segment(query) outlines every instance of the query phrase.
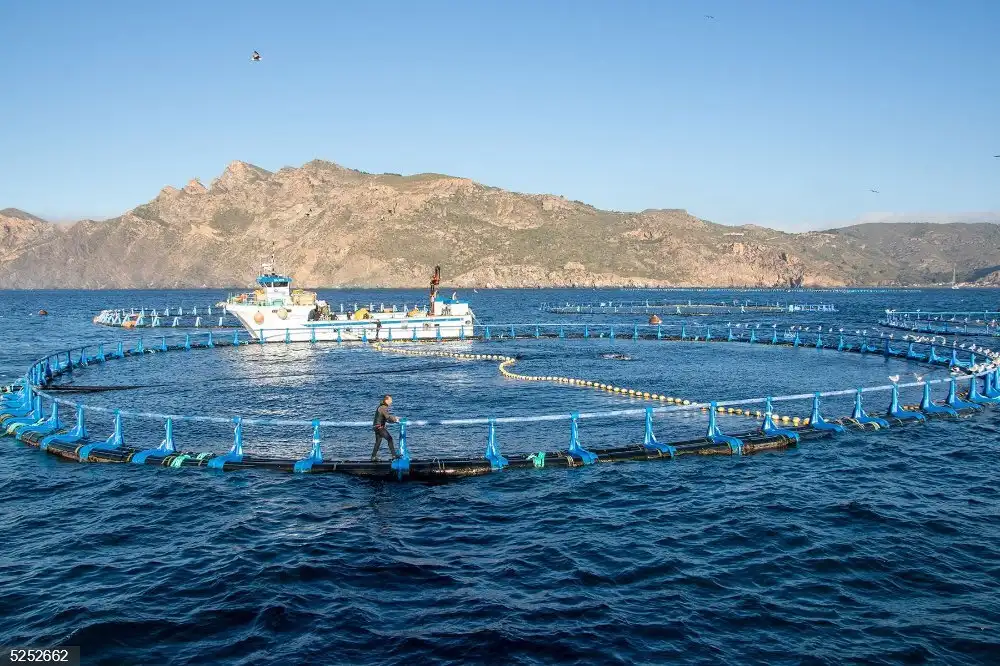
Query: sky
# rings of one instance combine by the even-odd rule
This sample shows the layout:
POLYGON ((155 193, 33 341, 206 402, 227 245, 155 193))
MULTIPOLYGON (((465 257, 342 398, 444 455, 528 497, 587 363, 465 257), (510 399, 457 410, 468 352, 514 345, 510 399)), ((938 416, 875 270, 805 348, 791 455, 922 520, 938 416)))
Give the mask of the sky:
POLYGON ((1000 3, 995 0, 753 0, 532 0, 334 2, 299 0, 137 3, 133 1, 0 1, 0 208, 17 207, 47 218, 109 217, 148 201, 165 185, 181 186, 195 176, 207 184, 236 158, 272 170, 320 159, 371 172, 445 173, 516 191, 557 194, 608 209, 683 208, 702 218, 726 224, 752 223, 796 231, 882 216, 1000 211, 1000 31, 1000 3), (262 53, 262 62, 249 61, 253 49, 262 53))

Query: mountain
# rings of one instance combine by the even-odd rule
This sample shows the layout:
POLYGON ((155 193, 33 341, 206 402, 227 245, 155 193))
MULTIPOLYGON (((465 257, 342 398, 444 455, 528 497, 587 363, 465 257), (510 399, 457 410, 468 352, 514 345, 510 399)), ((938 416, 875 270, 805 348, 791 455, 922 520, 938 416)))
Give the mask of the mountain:
POLYGON ((962 280, 975 280, 999 269, 1000 226, 992 224, 862 224, 828 231, 790 234, 751 225, 736 227, 713 224, 678 209, 648 210, 634 213, 605 211, 557 196, 512 193, 465 179, 436 174, 369 174, 321 160, 273 172, 237 160, 207 187, 196 178, 182 188, 167 186, 151 201, 110 220, 56 226, 17 210, 1 210, 0 288, 113 288, 239 286, 250 285, 262 260, 274 252, 278 268, 290 272, 300 286, 424 287, 435 264, 443 265, 446 283, 453 286, 640 285, 786 286, 793 285, 915 284, 949 281, 954 263, 962 280))

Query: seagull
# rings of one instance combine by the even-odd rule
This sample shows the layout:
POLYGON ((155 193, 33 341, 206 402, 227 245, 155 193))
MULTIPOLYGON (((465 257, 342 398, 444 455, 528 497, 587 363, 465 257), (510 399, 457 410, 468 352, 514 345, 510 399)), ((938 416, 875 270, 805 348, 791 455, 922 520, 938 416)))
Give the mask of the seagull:
MULTIPOLYGON (((715 18, 713 15, 709 15, 705 14, 704 17, 709 20, 715 20, 715 18)), ((999 157, 1000 157, 1000 156, 996 156, 999 157)))
POLYGON ((994 155, 994 158, 1000 158, 1000 155, 994 155))
POLYGON ((261 61, 261 57, 259 53, 255 50, 252 54, 251 59, 252 61, 257 62, 261 61))
POLYGON ((898 375, 893 375, 888 377, 891 382, 895 384, 899 382, 900 376, 898 375))
POLYGON ((919 375, 915 373, 914 372, 914 376, 916 380, 917 383, 922 382, 924 378, 924 375, 919 375))
POLYGON ((879 190, 875 189, 871 188, 873 189, 868 190, 872 193, 878 194, 880 193, 879 190))

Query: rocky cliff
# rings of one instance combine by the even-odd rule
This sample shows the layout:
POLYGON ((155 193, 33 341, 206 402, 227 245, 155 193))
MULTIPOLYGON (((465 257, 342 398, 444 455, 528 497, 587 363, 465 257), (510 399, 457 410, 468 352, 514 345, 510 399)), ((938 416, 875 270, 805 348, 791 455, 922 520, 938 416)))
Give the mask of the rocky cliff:
POLYGON ((153 200, 109 221, 82 221, 68 227, 56 226, 11 208, 0 212, 0 288, 110 288, 244 286, 251 282, 261 261, 274 252, 280 269, 290 272, 300 286, 424 286, 435 263, 444 266, 446 284, 457 286, 669 285, 758 286, 882 284, 913 284, 949 280, 953 264, 958 264, 960 279, 977 279, 1000 267, 1000 226, 993 224, 871 224, 824 232, 788 234, 755 226, 727 227, 702 220, 676 209, 626 213, 605 211, 557 196, 513 193, 460 178, 438 175, 370 174, 317 160, 298 168, 285 168, 273 173, 243 162, 234 162, 207 187, 197 179, 180 188, 166 186, 153 200))

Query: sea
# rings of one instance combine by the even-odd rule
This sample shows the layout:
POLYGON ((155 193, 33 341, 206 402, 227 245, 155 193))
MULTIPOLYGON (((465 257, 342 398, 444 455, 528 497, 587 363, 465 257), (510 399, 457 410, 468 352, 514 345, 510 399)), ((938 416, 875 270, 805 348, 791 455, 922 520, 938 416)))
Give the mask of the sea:
MULTIPOLYGON (((2 436, 0 444, 0 646, 79 646, 83 664, 1000 664, 1000 411, 966 418, 810 441, 792 449, 743 457, 690 456, 664 461, 508 471, 443 483, 373 481, 338 475, 294 475, 262 470, 233 472, 64 462, 2 436)), ((503 379, 492 362, 383 354, 361 346, 281 343, 149 354, 75 372, 75 384, 131 388, 64 397, 130 413, 216 416, 219 422, 175 422, 178 449, 221 452, 233 444, 232 416, 283 421, 368 421, 383 394, 392 393, 394 413, 429 425, 409 429, 408 444, 412 457, 482 455, 488 434, 482 425, 433 425, 441 420, 629 410, 646 403, 580 387, 503 379)), ((443 349, 517 356, 516 372, 580 377, 698 401, 789 395, 886 384, 888 377, 944 377, 946 373, 899 360, 822 350, 727 343, 633 341, 628 334, 647 314, 552 315, 541 305, 619 301, 833 303, 837 313, 716 313, 704 318, 663 313, 664 324, 771 327, 878 334, 877 320, 887 310, 980 311, 1000 309, 999 290, 762 291, 554 290, 463 290, 481 322, 494 328, 490 342, 445 343, 443 349), (588 340, 499 336, 510 324, 593 328, 588 340)), ((155 345, 178 329, 126 331, 91 322, 102 308, 205 308, 227 297, 221 290, 136 291, 0 291, 0 385, 14 381, 36 357, 83 344, 155 345)), ((500 423, 495 434, 504 454, 566 447, 570 438, 567 420, 500 423)), ((305 426, 248 426, 243 433, 246 451, 303 457, 311 447, 312 430, 305 426)), ((579 436, 583 447, 641 442, 644 417, 632 415, 580 421, 579 436)), ((372 447, 370 428, 328 428, 321 432, 325 456, 366 459, 372 447)), ((424 303, 423 291, 320 290, 334 304, 424 303)), ((654 427, 661 442, 703 436, 705 415, 657 414, 654 427)), ((162 418, 124 418, 126 441, 156 444, 164 437, 162 418)), ((733 433, 756 427, 749 419, 722 417, 719 425, 733 433)), ((94 415, 87 428, 102 438, 111 430, 110 416, 94 415)), ((808 416, 809 401, 776 403, 778 412, 808 416)), ((850 398, 823 402, 827 418, 846 414, 850 398)), ((873 395, 865 409, 884 412, 886 396, 873 395)))

